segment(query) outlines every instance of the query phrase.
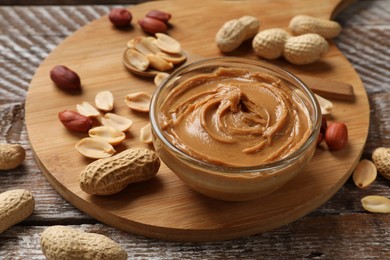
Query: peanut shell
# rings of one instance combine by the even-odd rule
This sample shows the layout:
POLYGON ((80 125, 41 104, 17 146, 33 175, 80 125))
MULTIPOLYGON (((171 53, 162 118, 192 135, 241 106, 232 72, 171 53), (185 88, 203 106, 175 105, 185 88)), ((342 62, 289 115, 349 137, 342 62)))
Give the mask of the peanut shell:
POLYGON ((100 119, 101 121, 101 123, 105 126, 109 126, 114 128, 120 131, 124 132, 130 129, 133 123, 134 122, 130 119, 122 116, 117 115, 113 113, 107 113, 100 119))
POLYGON ((40 245, 43 253, 47 260, 57 260, 64 259, 68 260, 95 259, 104 259, 127 260, 127 254, 121 246, 106 236, 99 234, 83 232, 67 226, 51 226, 43 231, 40 238, 40 245))
POLYGON ((31 215, 34 209, 35 203, 34 198, 30 191, 22 189, 14 189, 0 193, 0 234, 12 226, 22 221, 31 215))
POLYGON ((378 172, 384 177, 389 180, 390 180, 390 148, 380 147, 376 149, 375 150, 372 155, 372 159, 377 168, 378 172))
POLYGON ((13 169, 17 167, 22 164, 25 158, 26 154, 24 149, 21 145, 17 144, 0 143, 0 170, 6 170, 13 169))
POLYGON ((155 176, 160 166, 160 161, 155 152, 149 149, 141 148, 130 148, 110 158, 107 158, 95 161, 90 164, 81 172, 80 179, 80 186, 82 190, 89 194, 98 195, 109 195, 117 193, 124 189, 128 184, 148 180, 155 176))

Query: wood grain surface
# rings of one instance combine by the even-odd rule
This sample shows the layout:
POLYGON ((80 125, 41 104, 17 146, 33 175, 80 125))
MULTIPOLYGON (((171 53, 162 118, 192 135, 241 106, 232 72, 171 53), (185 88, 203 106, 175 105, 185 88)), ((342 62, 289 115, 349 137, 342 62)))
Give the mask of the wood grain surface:
MULTIPOLYGON (((99 91, 110 90, 115 97, 115 113, 131 118, 134 122, 127 139, 117 150, 121 151, 129 147, 148 147, 139 141, 139 130, 149 122, 146 114, 130 111, 123 101, 127 94, 145 91, 152 95, 155 88, 152 80, 132 75, 122 65, 121 58, 128 40, 144 34, 137 25, 125 32, 113 28, 108 18, 104 17, 86 26, 69 37, 52 52, 40 66, 32 80, 26 102, 26 124, 33 151, 47 179, 64 198, 81 210, 105 223, 124 230, 154 238, 182 241, 201 241, 224 240, 266 231, 279 227, 307 214, 325 202, 345 183, 361 155, 368 131, 369 111, 366 93, 357 74, 333 44, 325 59, 309 66, 291 66, 281 60, 277 64, 301 74, 341 80, 354 86, 355 101, 351 102, 334 101, 335 107, 330 120, 346 122, 349 129, 349 146, 341 152, 329 152, 325 146, 318 149, 312 161, 300 174, 281 189, 266 197, 251 201, 236 203, 213 200, 193 192, 164 165, 160 167, 157 177, 150 181, 131 185, 121 193, 111 196, 91 196, 82 191, 79 184, 80 173, 91 161, 79 155, 73 146, 82 138, 88 136, 69 132, 59 123, 57 113, 66 109, 73 109, 84 101, 92 102, 99 91), (82 80, 83 90, 80 95, 71 95, 55 87, 48 76, 51 69, 60 63, 78 72, 82 80)), ((169 1, 145 3, 132 8, 133 15, 138 18, 151 9, 159 9, 175 14, 170 34, 180 42, 186 51, 201 57, 216 57, 221 55, 214 42, 215 33, 225 21, 246 15, 254 15, 264 9, 274 10, 272 16, 263 15, 261 20, 265 27, 285 27, 298 10, 305 9, 308 14, 325 17, 329 17, 340 1, 327 1, 319 11, 312 7, 311 1, 287 1, 276 4, 271 1, 264 1, 260 6, 258 1, 233 2, 217 1, 203 1, 191 2, 169 1), (213 16, 213 10, 224 10, 223 16, 217 15, 204 24, 205 17, 213 16), (289 5, 288 12, 279 5, 289 5)), ((256 59, 251 48, 244 46, 235 55, 256 59)))
MULTIPOLYGON (((388 215, 365 213, 360 204, 360 198, 366 195, 377 194, 390 196, 388 181, 379 176, 374 184, 366 190, 358 190, 350 180, 325 204, 307 216, 273 231, 224 242, 196 243, 178 243, 149 239, 121 231, 101 224, 97 224, 95 220, 79 211, 60 197, 44 178, 32 156, 24 124, 24 100, 30 80, 41 61, 67 36, 90 21, 108 12, 111 6, 68 6, 64 7, 0 7, 0 43, 1 49, 0 64, 0 118, 0 140, 6 142, 20 142, 27 150, 27 157, 24 165, 14 170, 2 172, 0 176, 0 192, 17 187, 26 188, 32 190, 37 201, 35 212, 29 219, 0 235, 0 259, 44 259, 39 247, 39 233, 49 225, 57 224, 70 225, 83 230, 105 234, 117 241, 126 249, 131 258, 166 259, 178 258, 239 259, 289 259, 293 258, 338 259, 385 259, 389 257, 390 240, 387 234, 390 227, 388 215)), ((359 1, 337 16, 337 20, 343 25, 344 31, 335 41, 337 45, 350 61, 361 77, 369 97, 371 108, 370 130, 362 158, 370 158, 373 149, 379 146, 390 146, 390 126, 389 121, 390 109, 389 44, 387 40, 390 36, 389 19, 390 6, 388 1, 359 1)))

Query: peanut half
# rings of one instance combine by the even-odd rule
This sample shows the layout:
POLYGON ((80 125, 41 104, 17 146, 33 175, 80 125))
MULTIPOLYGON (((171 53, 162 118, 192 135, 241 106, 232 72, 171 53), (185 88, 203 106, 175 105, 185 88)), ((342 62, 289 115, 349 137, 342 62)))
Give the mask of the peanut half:
POLYGON ((144 71, 149 67, 150 63, 147 57, 143 54, 133 49, 130 49, 126 51, 126 57, 130 64, 139 70, 144 71))
POLYGON ((354 182, 356 186, 363 189, 366 188, 374 182, 377 176, 377 170, 373 162, 372 162, 368 160, 361 160, 357 165, 355 169, 354 170, 352 177, 354 182))
POLYGON ((81 154, 87 158, 96 159, 106 158, 111 156, 116 152, 112 145, 106 142, 96 138, 92 138, 88 137, 82 139, 75 145, 75 149, 81 154))
POLYGON ((109 91, 105 90, 107 91, 102 91, 96 94, 95 99, 95 104, 97 108, 103 111, 107 112, 112 110, 114 106, 114 99, 113 94, 109 91))
POLYGON ((21 145, 17 144, 0 143, 0 170, 6 170, 13 169, 17 167, 22 164, 25 159, 26 154, 24 149, 21 145))
POLYGON ((94 259, 104 259, 127 260, 127 254, 121 246, 106 236, 99 234, 83 232, 67 226, 51 226, 43 231, 40 238, 40 245, 43 253, 48 260, 67 259, 67 260, 94 259))
POLYGON ((181 44, 175 39, 165 34, 160 33, 156 33, 156 39, 154 42, 155 45, 161 50, 167 53, 170 53, 177 54, 182 52, 181 44))
POLYGON ((129 130, 133 124, 133 122, 131 119, 112 113, 106 113, 101 119, 102 126, 103 125, 112 127, 120 131, 124 132, 129 130))
POLYGON ((30 191, 22 189, 15 189, 4 192, 0 194, 0 234, 12 226, 24 220, 31 215, 34 209, 35 203, 34 198, 30 191))
POLYGON ((82 190, 89 194, 98 195, 109 195, 117 193, 124 189, 128 184, 148 180, 154 177, 157 173, 160 166, 160 161, 155 152, 149 149, 141 148, 130 148, 110 158, 107 158, 95 161, 90 164, 81 172, 80 179, 80 186, 82 190))
POLYGON ((100 115, 99 111, 90 104, 91 103, 85 102, 80 103, 82 104, 77 104, 76 107, 77 111, 82 115, 89 117, 98 117, 100 115))
POLYGON ((96 127, 89 130, 89 136, 92 138, 96 138, 104 142, 106 142, 114 146, 119 144, 124 140, 126 136, 124 132, 120 131, 115 128, 107 126, 98 126, 100 127, 96 127))
POLYGON ((147 144, 152 144, 152 137, 151 124, 149 123, 140 129, 140 141, 147 144))
POLYGON ((161 84, 169 75, 168 73, 160 72, 159 74, 158 72, 154 78, 154 83, 157 87, 161 85, 161 84))
POLYGON ((151 96, 145 92, 138 92, 136 93, 130 94, 126 96, 125 102, 130 109, 141 112, 149 112, 149 107, 151 99, 151 96))
POLYGON ((373 195, 371 196, 367 196, 362 199, 361 202, 364 209, 370 212, 377 213, 390 213, 390 199, 387 198, 383 196, 377 196, 373 195))

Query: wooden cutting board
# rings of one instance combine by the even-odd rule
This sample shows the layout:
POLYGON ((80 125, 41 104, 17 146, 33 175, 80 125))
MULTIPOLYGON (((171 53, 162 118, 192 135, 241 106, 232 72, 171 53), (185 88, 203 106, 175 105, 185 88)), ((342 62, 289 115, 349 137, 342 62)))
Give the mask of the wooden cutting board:
MULTIPOLYGON (((121 63, 122 54, 129 39, 143 34, 136 22, 152 9, 158 9, 171 13, 173 17, 169 34, 181 42, 184 49, 195 56, 208 57, 222 56, 214 43, 215 33, 225 21, 252 14, 261 20, 261 29, 276 27, 286 28, 293 15, 306 14, 326 18, 331 17, 350 1, 339 0, 317 1, 314 5, 312 0, 248 1, 164 1, 144 3, 130 8, 134 18, 132 29, 116 30, 105 17, 90 23, 69 37, 53 51, 41 65, 32 80, 26 102, 26 124, 32 148, 43 173, 54 188, 67 200, 76 207, 102 222, 120 229, 149 237, 167 240, 196 241, 224 240, 266 231, 285 225, 311 212, 330 198, 347 180, 360 157, 367 137, 369 121, 369 106, 366 93, 359 76, 333 43, 326 57, 317 63, 305 66, 292 66, 280 60, 274 62, 299 75, 315 76, 324 80, 333 79, 346 82, 354 86, 355 98, 353 102, 334 101, 335 108, 330 120, 346 122, 349 130, 349 143, 346 149, 336 152, 327 151, 326 145, 317 149, 315 156, 303 172, 278 191, 260 199, 244 202, 224 202, 205 197, 189 189, 164 164, 152 181, 130 185, 121 193, 110 196, 90 196, 79 188, 79 173, 91 160, 84 158, 74 148, 74 144, 87 135, 67 131, 58 120, 57 113, 65 109, 75 109, 76 104, 86 101, 93 103, 96 92, 109 89, 115 96, 115 113, 133 118, 134 124, 123 144, 116 148, 120 151, 128 147, 145 146, 139 140, 139 129, 149 121, 147 115, 132 112, 125 106, 124 99, 127 94, 139 91, 153 92, 155 88, 150 78, 143 78, 130 74, 121 63), (80 74, 84 91, 78 95, 70 95, 55 87, 49 77, 49 71, 58 63, 67 66, 80 74)), ((250 47, 250 42, 228 55, 257 59, 250 47)))

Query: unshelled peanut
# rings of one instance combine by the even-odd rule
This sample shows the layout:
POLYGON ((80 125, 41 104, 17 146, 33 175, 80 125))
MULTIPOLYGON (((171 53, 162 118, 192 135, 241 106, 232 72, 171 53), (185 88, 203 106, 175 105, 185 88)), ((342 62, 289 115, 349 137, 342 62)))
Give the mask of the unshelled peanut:
POLYGON ((317 34, 306 34, 302 35, 288 38, 284 46, 283 56, 287 60, 292 64, 303 65, 312 63, 318 60, 328 52, 329 45, 327 41, 321 36, 317 34))
POLYGON ((127 260, 127 254, 121 246, 106 236, 100 234, 83 232, 73 228, 65 226, 51 226, 43 231, 41 235, 40 242, 41 249, 47 260, 58 260, 62 259, 71 260, 95 260, 102 259, 127 260))
POLYGON ((270 29, 264 30, 256 34, 252 42, 252 46, 255 52, 259 57, 267 59, 274 59, 278 58, 282 55, 285 43, 290 36, 287 31, 279 28, 274 28, 270 29))
POLYGON ((224 23, 217 33, 215 39, 217 46, 222 52, 230 52, 234 50, 240 46, 244 41, 249 39, 255 36, 259 28, 260 23, 256 17, 250 16, 244 16, 240 18, 228 21, 224 23))
POLYGON ((313 33, 318 34, 327 39, 333 38, 340 34, 342 29, 339 23, 326 19, 319 18, 306 15, 299 15, 294 17, 293 17, 289 24, 289 28, 294 35, 300 35, 309 33, 313 33))
POLYGON ((24 149, 21 145, 17 144, 0 143, 0 170, 6 170, 13 169, 17 167, 21 164, 22 164, 25 158, 26 154, 24 149))
POLYGON ((80 179, 80 186, 82 190, 89 194, 98 195, 108 195, 117 193, 124 189, 128 184, 148 180, 154 177, 157 173, 160 166, 160 161, 155 152, 149 149, 141 148, 130 148, 112 157, 98 160, 91 163, 81 172, 80 179))
POLYGON ((34 209, 35 203, 34 198, 30 191, 22 189, 16 189, 12 190, 6 191, 0 194, 0 234, 12 226, 24 220, 31 215, 34 209))

